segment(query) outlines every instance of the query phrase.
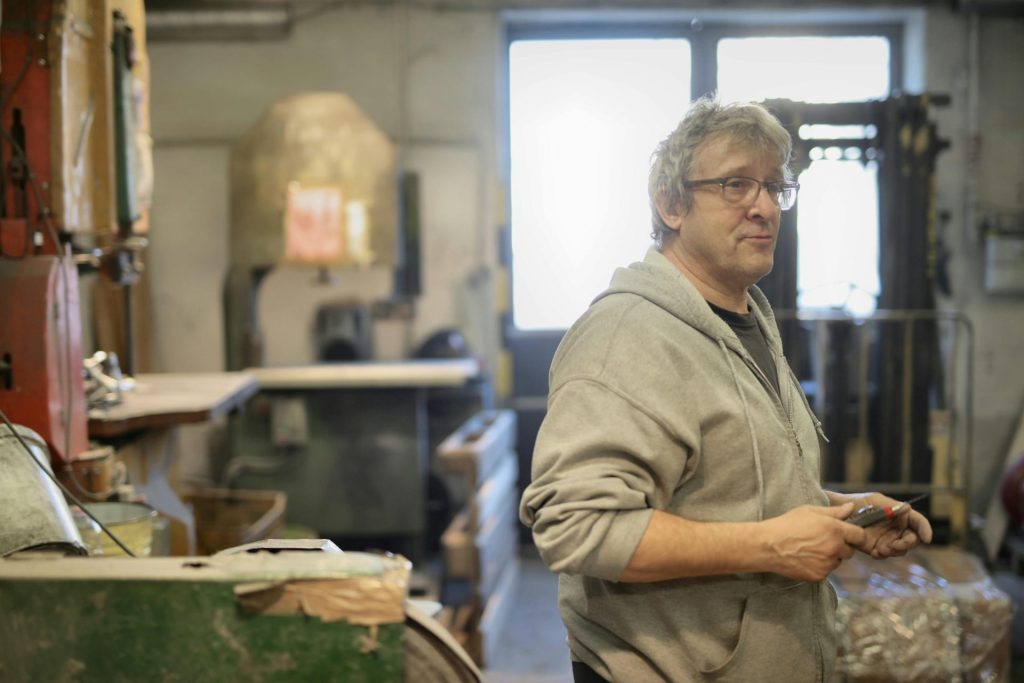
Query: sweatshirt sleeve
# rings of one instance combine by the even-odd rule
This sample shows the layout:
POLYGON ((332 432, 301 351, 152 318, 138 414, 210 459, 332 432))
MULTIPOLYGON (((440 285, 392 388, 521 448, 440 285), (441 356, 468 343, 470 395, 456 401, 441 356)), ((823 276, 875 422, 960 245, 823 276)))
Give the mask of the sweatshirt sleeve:
POLYGON ((538 434, 532 465, 532 481, 524 492, 520 508, 520 519, 530 527, 542 558, 553 571, 590 576, 617 581, 630 560, 649 523, 654 509, 664 507, 681 479, 687 460, 687 449, 644 407, 617 391, 595 380, 575 379, 564 384, 551 396, 548 412, 538 434))

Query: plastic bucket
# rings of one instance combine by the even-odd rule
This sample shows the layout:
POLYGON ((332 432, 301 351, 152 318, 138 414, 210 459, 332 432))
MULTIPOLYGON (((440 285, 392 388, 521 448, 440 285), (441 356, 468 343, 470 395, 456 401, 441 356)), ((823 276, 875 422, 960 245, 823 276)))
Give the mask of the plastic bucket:
MULTIPOLYGON (((149 556, 151 552, 154 521, 157 515, 156 510, 142 503, 114 502, 88 503, 84 506, 105 526, 114 534, 138 557, 149 556)), ((125 555, 124 551, 106 534, 101 532, 102 555, 125 555)))

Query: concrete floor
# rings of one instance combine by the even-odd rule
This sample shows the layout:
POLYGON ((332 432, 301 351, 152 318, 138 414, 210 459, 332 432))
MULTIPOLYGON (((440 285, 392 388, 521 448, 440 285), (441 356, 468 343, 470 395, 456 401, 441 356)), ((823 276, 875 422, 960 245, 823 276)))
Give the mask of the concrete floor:
POLYGON ((501 646, 489 660, 484 673, 485 683, 573 683, 565 631, 557 611, 557 579, 543 564, 531 545, 521 550, 521 566, 514 611, 510 614, 501 634, 501 646))
MULTIPOLYGON (((521 570, 514 609, 501 633, 501 647, 490 659, 484 673, 484 683, 572 683, 572 678, 565 632, 557 611, 557 579, 541 562, 534 547, 521 548, 521 570)), ((995 583, 1011 596, 1015 606, 1011 640, 1014 646, 1012 670, 1007 683, 1024 683, 1024 576, 1005 571, 996 571, 993 576, 995 583)))

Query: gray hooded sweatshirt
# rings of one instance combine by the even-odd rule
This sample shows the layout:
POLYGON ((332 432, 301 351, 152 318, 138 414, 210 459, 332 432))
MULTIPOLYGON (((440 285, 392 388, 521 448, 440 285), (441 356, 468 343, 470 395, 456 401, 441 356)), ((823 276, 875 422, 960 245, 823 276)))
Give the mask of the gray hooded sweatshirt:
POLYGON ((757 287, 750 287, 749 304, 766 337, 779 374, 777 393, 728 325, 715 315, 693 285, 659 252, 651 248, 643 262, 616 271, 610 286, 565 335, 551 365, 548 410, 534 450, 532 482, 524 492, 519 516, 532 530, 541 557, 559 577, 559 602, 573 657, 614 683, 729 681, 748 683, 828 681, 832 677, 835 655, 834 618, 836 599, 830 585, 794 581, 771 573, 715 576, 648 583, 618 583, 656 508, 693 521, 750 522, 776 517, 801 504, 829 505, 819 482, 819 424, 783 356, 779 334, 768 302, 757 287))

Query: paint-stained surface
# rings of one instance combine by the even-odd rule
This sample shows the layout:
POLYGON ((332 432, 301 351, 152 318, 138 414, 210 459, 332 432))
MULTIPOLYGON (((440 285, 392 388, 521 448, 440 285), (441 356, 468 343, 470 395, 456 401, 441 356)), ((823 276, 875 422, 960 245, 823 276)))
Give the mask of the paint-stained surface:
POLYGON ((187 683, 205 681, 395 683, 404 680, 403 613, 408 564, 403 560, 347 554, 333 556, 298 554, 263 557, 197 558, 6 560, 0 563, 0 680, 7 682, 75 681, 187 683), (276 609, 274 614, 240 604, 238 587, 251 587, 262 580, 268 586, 303 586, 292 610, 276 609), (373 618, 360 608, 353 624, 336 610, 324 619, 317 586, 328 593, 343 591, 354 605, 362 604, 361 595, 372 596, 377 603, 373 618))

